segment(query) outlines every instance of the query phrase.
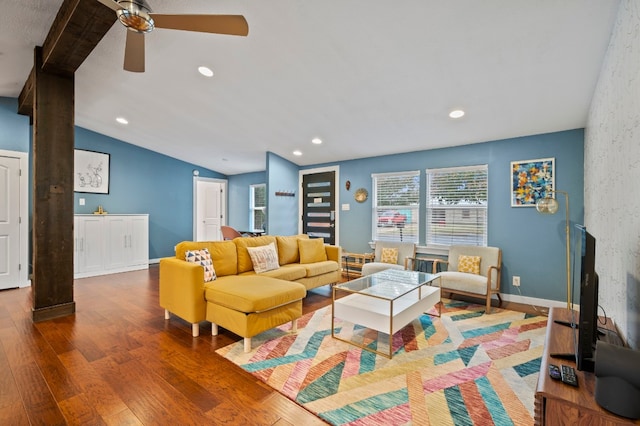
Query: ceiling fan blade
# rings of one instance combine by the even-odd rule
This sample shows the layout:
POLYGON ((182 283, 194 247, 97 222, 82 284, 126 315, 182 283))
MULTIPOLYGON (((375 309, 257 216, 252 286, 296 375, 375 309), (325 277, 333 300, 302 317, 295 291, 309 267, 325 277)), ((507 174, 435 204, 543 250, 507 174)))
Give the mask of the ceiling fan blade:
POLYGON ((145 72, 145 43, 144 34, 128 30, 127 31, 124 64, 124 70, 135 72, 145 72))
POLYGON ((123 9, 123 7, 121 6, 113 0, 96 0, 99 2, 115 11, 117 11, 121 9, 123 9))
POLYGON ((155 23, 155 27, 160 28, 201 32, 243 36, 247 36, 249 29, 246 19, 241 15, 179 15, 157 14, 150 14, 155 23))

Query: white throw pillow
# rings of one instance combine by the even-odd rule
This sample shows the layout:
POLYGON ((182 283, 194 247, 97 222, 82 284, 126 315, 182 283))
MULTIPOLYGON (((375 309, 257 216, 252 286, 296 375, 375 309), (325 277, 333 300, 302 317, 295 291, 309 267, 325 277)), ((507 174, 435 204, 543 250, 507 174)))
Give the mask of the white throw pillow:
POLYGON ((278 255, 274 244, 273 242, 267 245, 256 247, 247 247, 253 266, 254 271, 257 273, 261 273, 277 269, 279 268, 278 255))

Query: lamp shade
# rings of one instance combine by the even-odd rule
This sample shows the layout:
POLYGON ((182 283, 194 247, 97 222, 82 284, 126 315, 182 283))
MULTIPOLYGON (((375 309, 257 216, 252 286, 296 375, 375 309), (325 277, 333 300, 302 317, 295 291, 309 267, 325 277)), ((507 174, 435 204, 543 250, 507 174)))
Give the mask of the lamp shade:
POLYGON ((536 209, 539 213, 546 214, 555 214, 558 210, 559 206, 557 200, 553 198, 541 198, 536 203, 536 209))

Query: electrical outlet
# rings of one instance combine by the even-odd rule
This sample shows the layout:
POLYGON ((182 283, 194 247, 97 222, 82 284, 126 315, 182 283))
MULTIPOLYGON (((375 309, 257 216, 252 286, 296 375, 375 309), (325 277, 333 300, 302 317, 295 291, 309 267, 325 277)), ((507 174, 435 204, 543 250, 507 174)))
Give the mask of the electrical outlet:
POLYGON ((518 276, 513 276, 513 286, 515 286, 519 287, 520 285, 520 277, 518 276))

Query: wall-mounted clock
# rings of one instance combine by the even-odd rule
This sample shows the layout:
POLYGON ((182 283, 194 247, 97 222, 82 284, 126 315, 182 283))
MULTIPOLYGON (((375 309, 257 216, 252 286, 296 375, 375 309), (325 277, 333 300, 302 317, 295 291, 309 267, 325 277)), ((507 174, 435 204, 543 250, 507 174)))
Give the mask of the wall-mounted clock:
POLYGON ((366 201, 368 197, 368 192, 365 188, 360 188, 356 190, 354 194, 354 198, 357 202, 362 203, 366 201))

